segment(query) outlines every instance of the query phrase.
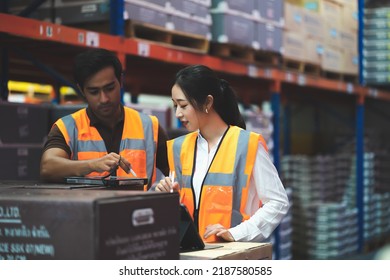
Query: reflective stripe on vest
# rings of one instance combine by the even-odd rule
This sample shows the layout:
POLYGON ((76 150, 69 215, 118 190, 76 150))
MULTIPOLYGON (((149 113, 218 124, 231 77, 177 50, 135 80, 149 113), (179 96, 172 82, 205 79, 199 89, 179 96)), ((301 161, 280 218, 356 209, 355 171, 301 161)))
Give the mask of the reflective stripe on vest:
MULTIPOLYGON (((200 203, 198 217, 199 232, 202 237, 205 230, 206 225, 219 223, 228 228, 236 226, 250 217, 244 212, 246 204, 250 177, 253 167, 257 151, 258 143, 263 140, 260 135, 243 130, 232 125, 223 139, 203 183, 200 199, 200 203)), ((193 168, 195 145, 198 133, 194 132, 173 140, 173 143, 168 143, 168 153, 170 169, 175 168, 178 181, 183 184, 180 195, 192 215, 194 214, 195 204, 195 198, 191 186, 191 176, 193 168), (188 153, 185 151, 192 151, 188 153)), ((211 242, 215 240, 215 235, 205 241, 211 242)))
MULTIPOLYGON (((149 185, 153 183, 156 174, 155 169, 155 159, 157 147, 158 129, 158 121, 156 117, 152 116, 148 116, 128 107, 124 107, 124 125, 120 147, 120 155, 128 160, 131 164, 138 177, 144 177, 149 179, 149 185)), ((71 149, 71 160, 83 160, 101 157, 108 154, 103 140, 95 127, 90 126, 90 121, 84 108, 70 115, 66 116, 56 122, 56 124, 64 136, 66 142, 71 149)), ((125 173, 120 167, 117 171, 117 176, 123 176, 130 177, 133 175, 125 173)), ((107 174, 107 172, 100 173, 92 172, 86 176, 101 176, 107 174)))

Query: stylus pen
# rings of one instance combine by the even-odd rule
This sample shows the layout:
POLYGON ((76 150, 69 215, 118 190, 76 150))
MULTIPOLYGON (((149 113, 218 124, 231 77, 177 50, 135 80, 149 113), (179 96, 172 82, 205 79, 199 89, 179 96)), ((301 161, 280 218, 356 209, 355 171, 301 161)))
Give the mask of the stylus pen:
POLYGON ((130 169, 129 170, 134 177, 137 177, 137 175, 134 170, 130 167, 130 169))
POLYGON ((170 191, 172 194, 173 190, 173 186, 172 186, 174 182, 175 171, 170 171, 170 172, 169 176, 170 174, 171 185, 170 191))
POLYGON ((132 168, 130 163, 129 168, 129 172, 135 177, 137 177, 137 175, 133 169, 132 168))

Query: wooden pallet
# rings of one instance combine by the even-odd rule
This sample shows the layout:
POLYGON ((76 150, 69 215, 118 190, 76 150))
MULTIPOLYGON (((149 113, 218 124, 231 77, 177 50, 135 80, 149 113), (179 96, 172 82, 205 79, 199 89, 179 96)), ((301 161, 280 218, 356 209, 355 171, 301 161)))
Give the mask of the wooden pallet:
POLYGON ((308 74, 318 76, 320 76, 321 72, 321 68, 320 65, 318 65, 306 62, 287 58, 283 58, 282 61, 282 69, 285 70, 289 70, 298 72, 304 74, 308 74))
MULTIPOLYGON (((206 54, 209 50, 209 41, 206 37, 199 35, 176 31, 170 30, 165 28, 150 24, 127 20, 125 23, 125 36, 127 37, 145 40, 182 50, 206 54)), ((110 27, 108 22, 96 22, 94 23, 79 24, 74 26, 80 28, 81 28, 102 33, 109 33, 110 27)))
POLYGON ((227 58, 246 63, 249 63, 261 66, 269 66, 278 67, 279 63, 279 54, 273 53, 268 51, 256 50, 251 47, 247 46, 230 43, 220 43, 212 42, 210 46, 210 54, 214 56, 222 57, 223 58, 227 58))
POLYGON ((353 74, 339 73, 330 71, 322 70, 321 72, 321 76, 328 79, 336 80, 344 82, 356 83, 360 82, 358 80, 358 76, 357 74, 353 74))
POLYGON ((200 53, 208 53, 209 49, 209 41, 206 37, 199 35, 165 29, 165 28, 149 24, 131 21, 126 21, 126 36, 129 37, 151 41, 171 47, 183 50, 195 52, 200 53))
POLYGON ((273 52, 269 51, 259 50, 255 50, 254 53, 254 63, 260 66, 275 67, 275 68, 280 66, 281 62, 281 55, 278 53, 273 52))
POLYGON ((247 63, 250 63, 254 61, 254 55, 252 47, 235 44, 219 43, 212 42, 210 45, 210 49, 209 52, 211 55, 220 57, 224 58, 228 58, 247 63))

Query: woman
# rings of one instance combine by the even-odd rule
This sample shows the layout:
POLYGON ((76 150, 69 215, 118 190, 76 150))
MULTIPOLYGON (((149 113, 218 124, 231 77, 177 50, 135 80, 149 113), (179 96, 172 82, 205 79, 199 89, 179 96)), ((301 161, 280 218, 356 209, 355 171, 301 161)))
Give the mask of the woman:
POLYGON ((173 182, 168 176, 156 185, 156 191, 180 191, 180 201, 185 204, 192 216, 200 234, 206 242, 212 242, 221 238, 227 241, 263 241, 270 236, 288 210, 288 198, 277 172, 269 157, 264 139, 261 135, 245 130, 245 124, 239 111, 235 95, 229 84, 224 80, 219 79, 211 69, 202 65, 193 65, 180 70, 177 74, 172 90, 172 98, 176 112, 176 116, 191 133, 168 141, 167 145, 170 170, 175 172, 177 182, 173 182))

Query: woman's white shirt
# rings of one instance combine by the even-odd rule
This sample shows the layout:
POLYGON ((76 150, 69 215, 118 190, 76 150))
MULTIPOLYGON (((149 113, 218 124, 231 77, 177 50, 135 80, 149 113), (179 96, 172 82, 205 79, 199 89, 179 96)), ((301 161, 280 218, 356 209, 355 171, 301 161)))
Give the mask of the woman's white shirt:
MULTIPOLYGON (((229 229, 230 232, 236 241, 254 241, 261 242, 268 238, 279 224, 288 211, 289 204, 287 195, 276 169, 264 147, 259 143, 256 157, 250 181, 246 209, 246 213, 251 216, 249 219, 234 227, 229 229), (262 202, 262 207, 259 209, 260 201, 262 202)), ((196 203, 196 208, 198 208, 200 193, 202 184, 222 137, 219 139, 217 144, 208 153, 208 142, 199 134, 197 142, 196 162, 193 179, 193 185, 195 193, 196 203)))

